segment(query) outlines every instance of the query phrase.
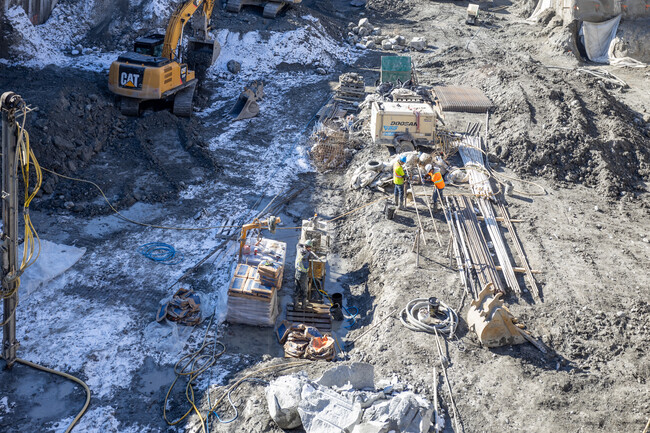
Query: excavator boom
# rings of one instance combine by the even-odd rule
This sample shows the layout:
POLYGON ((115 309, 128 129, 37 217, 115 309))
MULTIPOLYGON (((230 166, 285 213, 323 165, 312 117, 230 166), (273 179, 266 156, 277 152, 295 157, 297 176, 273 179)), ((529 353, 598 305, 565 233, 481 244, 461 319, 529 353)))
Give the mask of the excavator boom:
POLYGON ((172 15, 167 27, 163 48, 162 56, 174 61, 178 56, 177 49, 185 26, 196 11, 203 3, 204 33, 203 37, 207 39, 207 29, 209 21, 214 5, 214 0, 190 0, 179 6, 172 15))

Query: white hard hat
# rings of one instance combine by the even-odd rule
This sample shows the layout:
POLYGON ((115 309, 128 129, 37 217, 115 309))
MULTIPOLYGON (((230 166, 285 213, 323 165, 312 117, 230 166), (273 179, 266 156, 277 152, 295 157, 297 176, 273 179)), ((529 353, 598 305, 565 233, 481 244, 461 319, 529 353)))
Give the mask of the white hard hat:
POLYGON ((432 165, 431 164, 427 164, 425 168, 426 173, 427 172, 430 172, 432 168, 432 165))

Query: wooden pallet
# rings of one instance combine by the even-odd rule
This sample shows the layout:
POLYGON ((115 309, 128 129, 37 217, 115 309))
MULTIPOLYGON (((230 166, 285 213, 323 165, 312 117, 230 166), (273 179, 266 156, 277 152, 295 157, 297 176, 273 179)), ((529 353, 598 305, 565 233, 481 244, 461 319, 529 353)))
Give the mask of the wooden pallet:
POLYGON ((308 326, 312 326, 318 329, 322 333, 330 333, 332 330, 332 324, 329 312, 329 307, 323 304, 307 303, 306 308, 296 307, 292 304, 287 304, 287 321, 294 323, 302 323, 308 326))

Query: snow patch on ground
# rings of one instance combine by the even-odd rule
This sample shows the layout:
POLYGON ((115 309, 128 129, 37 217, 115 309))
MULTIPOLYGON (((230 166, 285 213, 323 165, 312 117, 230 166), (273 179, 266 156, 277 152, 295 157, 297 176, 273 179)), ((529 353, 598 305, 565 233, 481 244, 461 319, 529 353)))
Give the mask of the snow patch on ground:
POLYGON ((138 348, 141 338, 140 333, 134 332, 133 311, 128 306, 115 306, 99 308, 96 302, 90 302, 80 297, 65 295, 64 290, 74 278, 64 274, 45 289, 39 291, 22 303, 22 314, 28 317, 26 325, 17 328, 18 339, 21 343, 21 351, 24 357, 30 361, 65 371, 82 372, 95 397, 101 398, 109 395, 118 387, 128 387, 133 373, 143 361, 144 355, 138 348))
POLYGON ((51 63, 63 61, 64 57, 57 47, 43 37, 39 29, 32 24, 24 10, 21 6, 14 6, 5 11, 5 15, 14 28, 14 31, 20 34, 20 42, 12 47, 12 51, 16 61, 12 63, 22 63, 28 66, 41 67, 51 63))
POLYGON ((226 71, 228 61, 235 60, 241 63, 241 71, 238 75, 249 76, 259 74, 260 71, 270 71, 277 68, 281 63, 306 65, 310 65, 318 62, 324 67, 331 68, 338 62, 351 63, 358 57, 357 53, 344 48, 325 32, 321 24, 316 20, 314 24, 285 32, 261 32, 257 31, 245 33, 234 32, 227 29, 222 29, 217 33, 216 38, 221 45, 221 54, 211 69, 213 71, 226 71))
MULTIPOLYGON (((105 433, 109 432, 132 433, 148 433, 159 432, 158 428, 154 430, 147 426, 142 426, 138 424, 124 426, 117 420, 114 408, 107 406, 103 406, 95 408, 90 408, 84 415, 74 429, 76 431, 88 433, 105 433)), ((48 431, 54 433, 64 433, 74 418, 70 417, 62 420, 50 426, 48 431)))
POLYGON ((7 396, 0 398, 0 421, 1 419, 2 421, 3 417, 2 415, 9 414, 11 411, 8 398, 7 396))

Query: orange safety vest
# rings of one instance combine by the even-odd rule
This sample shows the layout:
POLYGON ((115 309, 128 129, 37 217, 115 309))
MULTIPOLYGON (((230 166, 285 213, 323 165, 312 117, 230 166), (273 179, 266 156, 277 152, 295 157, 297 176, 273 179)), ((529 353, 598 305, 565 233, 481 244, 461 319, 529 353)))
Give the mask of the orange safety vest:
POLYGON ((435 186, 439 189, 444 189, 445 185, 444 181, 440 172, 436 172, 436 173, 432 175, 432 180, 435 186))

